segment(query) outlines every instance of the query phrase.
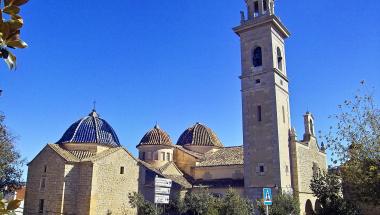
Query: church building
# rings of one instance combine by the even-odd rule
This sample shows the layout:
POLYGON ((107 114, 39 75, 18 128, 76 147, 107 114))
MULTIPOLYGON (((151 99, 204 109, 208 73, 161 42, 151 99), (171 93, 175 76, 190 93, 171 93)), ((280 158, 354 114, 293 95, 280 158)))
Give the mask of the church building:
POLYGON ((154 200, 154 179, 158 177, 171 179, 173 183, 171 197, 182 196, 187 192, 205 188, 217 196, 223 196, 229 188, 233 188, 240 194, 254 201, 262 198, 262 188, 272 188, 274 194, 283 193, 293 195, 299 199, 301 214, 311 214, 319 204, 309 188, 310 181, 318 169, 327 170, 325 148, 318 144, 315 132, 313 115, 308 111, 304 116, 304 124, 305 130, 301 141, 298 138, 295 130, 291 125, 289 94, 289 81, 287 77, 285 41, 291 34, 275 13, 274 8, 274 0, 245 0, 248 12, 241 12, 241 24, 232 30, 241 38, 241 84, 243 135, 243 144, 236 146, 225 146, 212 129, 201 123, 197 123, 184 130, 176 142, 158 125, 149 130, 136 145, 139 153, 135 158, 120 142, 116 133, 107 121, 101 118, 95 110, 72 124, 57 142, 46 145, 34 159, 29 162, 26 190, 24 214, 104 215, 109 214, 136 214, 137 210, 130 207, 128 194, 135 192, 141 193, 149 202, 154 200))

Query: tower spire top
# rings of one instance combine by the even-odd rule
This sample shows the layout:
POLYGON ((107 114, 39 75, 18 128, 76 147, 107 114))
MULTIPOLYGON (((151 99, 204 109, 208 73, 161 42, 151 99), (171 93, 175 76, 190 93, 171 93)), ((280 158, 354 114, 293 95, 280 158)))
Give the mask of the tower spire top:
POLYGON ((245 0, 247 7, 248 16, 248 20, 253 20, 256 18, 266 15, 274 15, 274 4, 275 0, 245 0))

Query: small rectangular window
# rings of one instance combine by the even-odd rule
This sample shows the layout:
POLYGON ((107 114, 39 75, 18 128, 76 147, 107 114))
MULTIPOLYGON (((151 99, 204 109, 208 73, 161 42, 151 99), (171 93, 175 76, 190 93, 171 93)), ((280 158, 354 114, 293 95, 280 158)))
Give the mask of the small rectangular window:
POLYGON ((260 123, 262 120, 262 106, 260 105, 258 106, 257 107, 257 118, 260 123))
POLYGON ((285 113, 285 109, 283 105, 282 107, 282 111, 283 121, 284 125, 286 122, 285 113))
POLYGON ((165 152, 160 153, 162 154, 162 160, 165 161, 165 152))
POLYGON ((145 160, 145 152, 142 152, 141 155, 141 160, 145 160))
POLYGON ((170 153, 167 153, 167 161, 171 161, 171 157, 170 153))
POLYGON ((40 186, 40 191, 44 191, 46 186, 46 179, 44 176, 42 179, 41 177, 40 186))
POLYGON ((265 11, 269 10, 268 9, 268 7, 267 0, 264 0, 263 3, 264 12, 265 11))
POLYGON ((262 165, 260 165, 260 173, 264 173, 264 166, 262 165))
POLYGON ((48 172, 47 171, 47 165, 45 165, 44 168, 44 173, 48 172))
POLYGON ((38 213, 41 213, 41 215, 44 211, 44 199, 40 199, 39 202, 38 213))
POLYGON ((124 174, 124 167, 120 167, 120 174, 124 174))
POLYGON ((261 82, 261 80, 259 79, 257 79, 255 80, 256 84, 260 84, 261 82))
POLYGON ((256 166, 256 173, 261 176, 264 176, 266 171, 266 167, 265 167, 264 163, 258 163, 256 166))

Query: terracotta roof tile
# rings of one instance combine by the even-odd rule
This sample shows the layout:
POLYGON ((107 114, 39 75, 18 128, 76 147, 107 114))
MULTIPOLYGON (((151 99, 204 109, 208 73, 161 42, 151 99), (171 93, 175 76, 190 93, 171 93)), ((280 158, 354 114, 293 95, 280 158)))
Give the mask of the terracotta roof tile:
POLYGON ((137 147, 145 145, 167 145, 171 146, 173 145, 169 135, 157 125, 156 126, 144 135, 139 144, 137 147))
POLYGON ((215 133, 209 128, 202 124, 198 123, 196 123, 193 127, 189 128, 183 132, 178 140, 177 145, 181 145, 182 146, 186 145, 207 146, 223 147, 223 145, 215 133))
POLYGON ((211 151, 206 153, 203 159, 202 158, 200 162, 198 162, 196 166, 199 167, 221 166, 239 165, 243 165, 244 163, 243 152, 243 148, 242 146, 238 146, 236 147, 227 147, 216 150, 218 151, 213 152, 211 151))

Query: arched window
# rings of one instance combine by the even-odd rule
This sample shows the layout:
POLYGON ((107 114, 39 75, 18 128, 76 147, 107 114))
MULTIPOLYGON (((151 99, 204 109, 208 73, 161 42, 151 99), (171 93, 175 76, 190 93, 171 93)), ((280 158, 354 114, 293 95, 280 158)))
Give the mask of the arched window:
POLYGON ((282 66, 283 62, 283 59, 281 51, 281 50, 278 46, 277 51, 277 57, 278 69, 281 70, 282 70, 283 64, 282 66))
POLYGON ((262 51, 261 47, 258 47, 254 49, 253 54, 253 66, 256 67, 262 66, 262 51))
POLYGON ((264 0, 263 2, 263 6, 264 12, 268 11, 268 5, 267 0, 264 0))

